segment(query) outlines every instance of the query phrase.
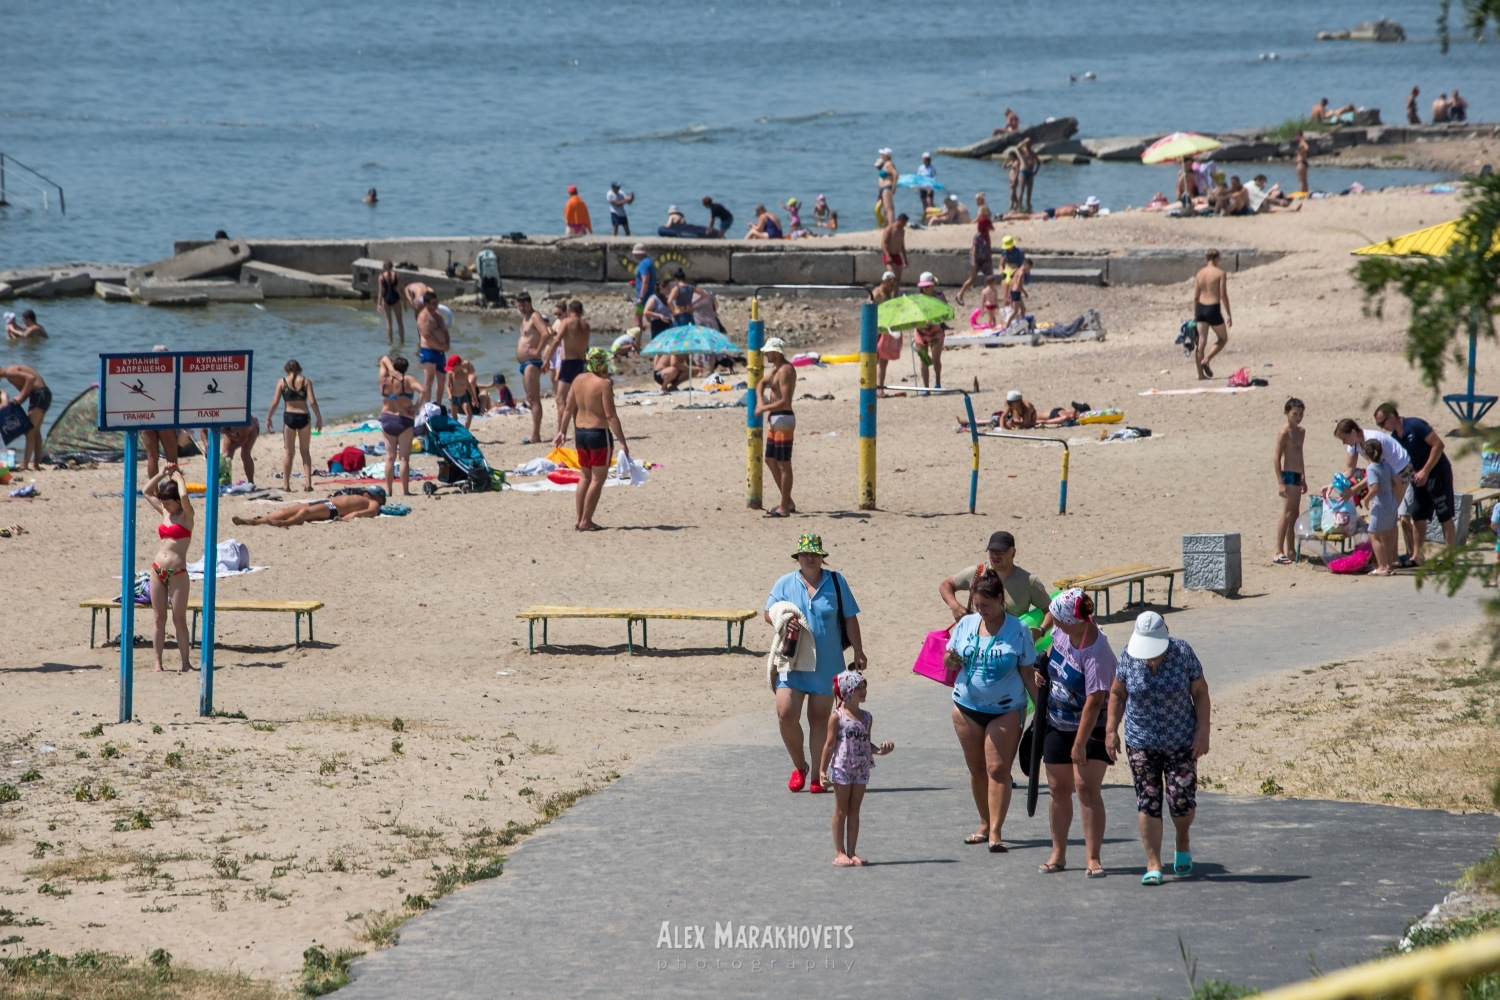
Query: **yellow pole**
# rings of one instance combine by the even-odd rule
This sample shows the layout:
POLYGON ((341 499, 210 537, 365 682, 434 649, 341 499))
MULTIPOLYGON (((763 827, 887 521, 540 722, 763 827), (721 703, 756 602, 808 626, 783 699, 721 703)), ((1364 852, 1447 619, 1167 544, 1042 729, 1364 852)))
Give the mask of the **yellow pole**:
POLYGON ((747 336, 747 393, 746 397, 747 417, 747 488, 746 503, 748 509, 762 509, 764 441, 763 420, 756 412, 759 385, 765 372, 761 349, 764 341, 764 327, 759 315, 758 300, 752 298, 750 305, 750 319, 747 336))
POLYGON ((868 301, 862 308, 860 346, 860 391, 858 469, 859 481, 859 510, 876 510, 876 415, 877 359, 876 352, 877 330, 877 304, 868 301))

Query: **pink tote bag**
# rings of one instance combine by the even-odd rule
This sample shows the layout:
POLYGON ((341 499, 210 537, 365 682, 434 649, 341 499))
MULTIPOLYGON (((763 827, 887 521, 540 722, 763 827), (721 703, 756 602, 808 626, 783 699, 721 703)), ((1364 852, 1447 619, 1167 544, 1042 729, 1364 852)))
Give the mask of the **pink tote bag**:
POLYGON ((952 626, 928 633, 923 646, 912 668, 912 672, 952 687, 958 670, 948 668, 944 662, 946 649, 950 638, 952 626))

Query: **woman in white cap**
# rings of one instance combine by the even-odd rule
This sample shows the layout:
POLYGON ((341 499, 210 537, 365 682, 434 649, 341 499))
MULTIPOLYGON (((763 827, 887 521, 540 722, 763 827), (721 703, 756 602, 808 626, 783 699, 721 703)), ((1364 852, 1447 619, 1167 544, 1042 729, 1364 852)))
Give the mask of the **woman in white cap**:
MULTIPOLYGON (((942 363, 941 359, 947 326, 939 323, 916 328, 913 335, 914 343, 921 366, 921 376, 924 389, 929 385, 929 367, 931 368, 934 387, 941 388, 942 363)), ((918 294, 933 297, 945 302, 946 298, 937 288, 933 272, 921 272, 918 283, 918 294)))
POLYGON ((1047 776, 1052 850, 1047 862, 1039 867, 1041 874, 1065 871, 1067 844, 1073 813, 1072 801, 1075 789, 1080 809, 1086 854, 1085 877, 1093 878, 1105 875, 1100 856, 1106 816, 1100 787, 1111 760, 1105 748, 1105 724, 1109 691, 1116 679, 1117 658, 1094 620, 1094 601, 1079 588, 1070 588, 1050 600, 1053 641, 1046 666, 1037 670, 1037 687, 1048 686, 1047 718, 1042 757, 1047 776))
POLYGON ((1134 632, 1119 663, 1109 697, 1105 748, 1111 760, 1117 760, 1121 748, 1120 723, 1125 722, 1125 742, 1135 785, 1140 836, 1148 859, 1142 885, 1160 885, 1162 880, 1161 844, 1163 799, 1167 800, 1177 838, 1173 869, 1176 876, 1190 875, 1193 868, 1189 832, 1196 810, 1197 760, 1209 751, 1210 699, 1201 664, 1188 643, 1170 636, 1161 615, 1147 611, 1137 618, 1134 632))
POLYGON ((1021 725, 1027 697, 1035 693, 1035 671, 1030 669, 1038 657, 1030 631, 1014 616, 1007 612, 1005 590, 1001 577, 989 568, 974 582, 971 595, 975 613, 964 616, 954 625, 945 656, 946 666, 955 671, 952 719, 971 778, 971 792, 981 820, 978 829, 964 839, 966 844, 988 843, 991 853, 1006 853, 1002 832, 1011 797, 1011 770, 1021 733, 1021 725))
POLYGON ((1008 390, 1006 397, 1006 405, 1001 417, 1002 428, 1014 430, 1031 429, 1037 426, 1038 420, 1035 406, 1024 399, 1021 390, 1008 390))

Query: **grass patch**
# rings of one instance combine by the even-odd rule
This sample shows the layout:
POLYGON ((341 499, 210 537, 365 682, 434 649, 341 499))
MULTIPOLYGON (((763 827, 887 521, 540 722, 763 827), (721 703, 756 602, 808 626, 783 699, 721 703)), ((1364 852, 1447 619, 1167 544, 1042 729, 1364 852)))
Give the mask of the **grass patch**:
POLYGON ((1316 121, 1308 116, 1288 118, 1265 134, 1269 141, 1281 142, 1295 139, 1297 132, 1301 131, 1309 133, 1322 133, 1329 130, 1329 126, 1322 122, 1316 121))
POLYGON ((16 801, 20 800, 20 792, 15 786, 7 783, 0 783, 0 804, 16 801))
POLYGON ((147 830, 153 828, 153 823, 149 815, 144 810, 138 810, 129 818, 123 817, 116 820, 113 826, 113 832, 125 832, 135 830, 147 830))
POLYGON ((102 723, 98 723, 89 730, 80 733, 80 737, 89 738, 101 737, 104 731, 102 723))
POLYGON ((17 836, 14 829, 10 827, 0 827, 0 846, 4 846, 14 842, 17 836))
POLYGON ((249 727, 254 731, 263 732, 276 732, 276 726, 268 723, 252 722, 249 727))
POLYGON ((81 951, 69 956, 44 950, 12 958, 0 958, 0 989, 7 998, 38 1000, 65 997, 75 1000, 277 1000, 279 992, 274 982, 254 980, 242 974, 173 967, 169 953, 157 948, 143 961, 99 951, 81 951))
POLYGON ((177 769, 181 769, 185 768, 185 763, 183 753, 179 751, 174 751, 166 754, 164 758, 164 762, 166 766, 177 769))
POLYGON ((1500 894, 1500 841, 1487 856, 1465 871, 1460 884, 1484 889, 1492 893, 1500 894))
POLYGON ((368 943, 378 950, 390 947, 397 943, 399 929, 411 914, 400 910, 381 910, 364 917, 362 929, 356 935, 357 939, 368 943))
POLYGON ((349 963, 364 953, 350 950, 338 950, 331 952, 320 946, 315 945, 303 952, 304 962, 301 981, 298 988, 299 995, 306 997, 318 997, 337 990, 349 982, 349 963))
POLYGON ((210 717, 215 718, 221 718, 245 720, 249 717, 241 710, 231 712, 221 709, 215 709, 210 712, 210 717))
MULTIPOLYGON (((48 882, 70 879, 76 881, 103 881, 113 877, 114 869, 127 865, 141 863, 145 856, 137 852, 120 850, 118 851, 94 852, 84 851, 68 857, 58 857, 27 870, 25 875, 48 882)), ((43 847, 52 847, 44 842, 38 842, 38 849, 32 856, 44 857, 43 847)))
POLYGON ((28 783, 42 780, 42 775, 39 770, 33 767, 22 774, 18 780, 22 783, 28 783))
POLYGON ((400 717, 394 717, 390 727, 393 732, 405 732, 405 725, 404 720, 400 717))
POLYGON ((21 927, 44 926, 44 921, 34 917, 22 919, 25 915, 0 906, 0 927, 21 927))

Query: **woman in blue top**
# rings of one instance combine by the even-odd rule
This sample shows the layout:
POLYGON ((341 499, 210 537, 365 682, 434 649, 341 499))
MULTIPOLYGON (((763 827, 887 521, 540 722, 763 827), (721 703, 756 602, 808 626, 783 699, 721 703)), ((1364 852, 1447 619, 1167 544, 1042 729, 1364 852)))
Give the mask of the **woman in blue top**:
MULTIPOLYGON (((800 568, 778 579, 770 591, 763 616, 770 624, 769 609, 780 600, 794 604, 810 627, 811 636, 804 635, 800 641, 813 641, 816 653, 816 671, 793 671, 783 675, 776 684, 776 705, 782 739, 795 766, 787 784, 790 791, 801 791, 806 783, 809 769, 807 746, 811 747, 814 758, 824 747, 834 703, 833 679, 845 669, 843 635, 847 633, 853 657, 850 669, 863 671, 867 664, 857 617, 859 607, 845 580, 838 574, 824 571, 823 562, 827 554, 817 533, 803 533, 793 554, 800 568), (810 740, 806 746, 800 719, 805 701, 810 740), (842 609, 843 629, 838 618, 842 609)), ((808 791, 816 794, 826 790, 821 775, 814 776, 808 791)))
POLYGON ((1038 657, 1028 628, 1006 611, 1003 581, 988 567, 975 581, 971 592, 975 611, 956 622, 947 648, 946 665, 955 670, 953 722, 971 775, 971 789, 980 817, 980 828, 964 840, 967 844, 989 843, 990 852, 1001 853, 1008 851, 1002 840, 1002 829, 1011 797, 1011 768, 1018 744, 1027 696, 1035 694, 1035 671, 1029 669, 1038 657))

